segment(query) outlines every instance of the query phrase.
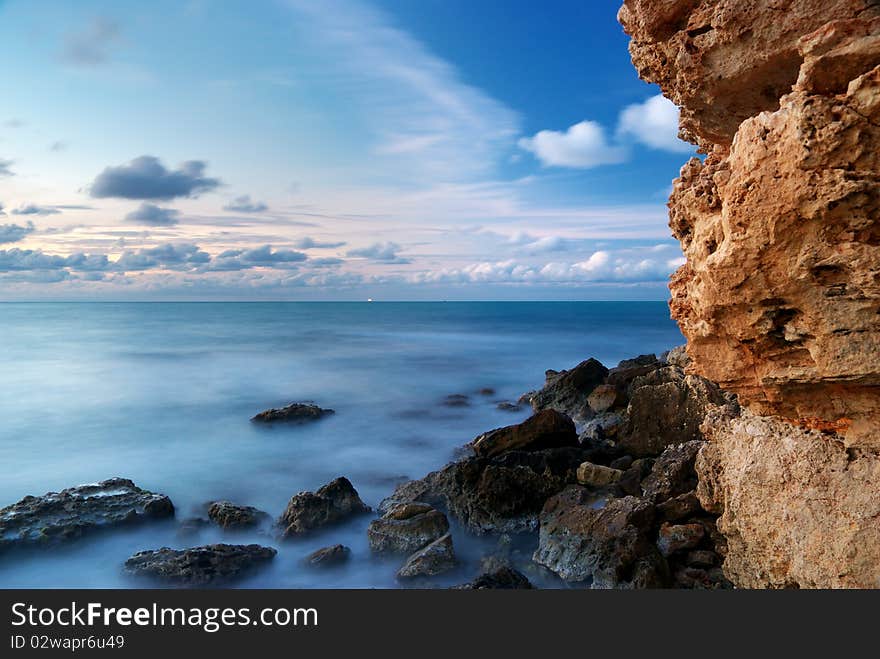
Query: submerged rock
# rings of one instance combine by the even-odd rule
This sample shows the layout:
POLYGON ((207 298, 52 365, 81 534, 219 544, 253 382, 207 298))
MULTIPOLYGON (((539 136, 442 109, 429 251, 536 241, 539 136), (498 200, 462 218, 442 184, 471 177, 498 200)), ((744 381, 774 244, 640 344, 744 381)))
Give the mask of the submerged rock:
POLYGON ((354 515, 372 511, 360 498, 357 492, 348 479, 341 476, 320 488, 315 492, 300 492, 291 498, 284 512, 277 522, 282 529, 282 537, 302 534, 342 520, 354 515))
POLYGON ((411 555, 397 573, 398 579, 406 579, 435 576, 451 570, 457 566, 457 561, 454 550, 451 534, 447 533, 411 555))
POLYGON ((167 496, 140 489, 130 479, 114 478, 102 482, 69 488, 57 493, 52 492, 39 497, 29 496, 14 504, 0 510, 0 550, 18 546, 52 546, 81 537, 94 531, 170 517, 174 516, 174 506, 167 496))
POLYGON ((522 408, 522 404, 508 401, 501 401, 496 404, 496 408, 501 411, 516 412, 520 411, 522 408))
POLYGON ((466 407, 470 406, 470 397, 464 394, 452 394, 445 397, 442 404, 448 407, 466 407))
POLYGON ((226 501, 216 501, 209 504, 208 513, 209 519, 221 527, 229 529, 237 529, 255 527, 271 518, 268 514, 253 507, 239 505, 226 501))
POLYGON ((449 524, 445 514, 426 504, 415 502, 395 505, 388 510, 383 517, 372 521, 367 532, 371 550, 378 552, 411 553, 441 537, 449 531, 449 524))
POLYGON ((312 403, 291 403, 290 405, 280 408, 274 408, 266 410, 254 416, 251 420, 258 423, 273 423, 277 422, 298 423, 303 423, 318 420, 328 415, 335 414, 335 410, 322 408, 312 403))
POLYGON ((244 545, 215 544, 180 550, 176 550, 165 547, 160 549, 138 552, 125 561, 124 570, 132 575, 150 577, 164 582, 188 586, 205 586, 228 582, 242 576, 247 572, 273 559, 277 553, 275 549, 254 544, 244 545))
POLYGON ((512 450, 522 450, 527 451, 578 445, 578 439, 574 424, 568 416, 554 410, 548 409, 537 413, 522 423, 495 429, 482 434, 471 443, 476 456, 491 457, 512 450))
POLYGON ((311 567, 329 567, 341 565, 349 560, 351 553, 350 548, 340 544, 322 548, 310 553, 304 560, 305 564, 311 567))
POLYGON ((472 581, 455 587, 456 589, 465 590, 500 589, 534 589, 528 578, 515 569, 509 566, 502 566, 495 570, 482 574, 472 581))

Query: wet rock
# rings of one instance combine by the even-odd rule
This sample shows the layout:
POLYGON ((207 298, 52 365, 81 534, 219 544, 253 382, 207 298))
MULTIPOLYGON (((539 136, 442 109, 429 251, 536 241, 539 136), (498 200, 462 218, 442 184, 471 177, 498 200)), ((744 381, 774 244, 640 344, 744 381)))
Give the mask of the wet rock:
POLYGON ((619 442, 621 448, 633 456, 657 455, 668 445, 704 439, 700 427, 710 408, 731 403, 716 385, 698 376, 685 375, 679 367, 667 366, 655 370, 634 380, 631 384, 626 426, 621 430, 619 442))
POLYGON ((614 440, 624 426, 625 418, 623 414, 616 412, 604 412, 598 414, 584 423, 579 436, 579 440, 581 444, 595 444, 607 440, 614 440))
POLYGON ((593 413, 586 399, 597 385, 603 384, 609 370, 597 360, 592 358, 579 364, 570 370, 556 371, 548 370, 544 387, 539 391, 530 393, 524 396, 535 411, 551 409, 561 412, 579 421, 591 418, 593 413))
POLYGON ((293 496, 289 502, 286 509, 277 522, 282 529, 282 536, 286 537, 305 533, 343 520, 353 515, 370 512, 370 508, 363 503, 355 489, 347 478, 340 477, 322 487, 315 492, 302 492, 293 496))
POLYGON ((578 438, 573 421, 566 415, 551 409, 539 412, 521 423, 492 430, 477 437, 472 443, 473 450, 477 456, 490 457, 512 450, 523 450, 527 451, 578 445, 578 438))
POLYGON ((209 504, 208 513, 209 519, 221 527, 228 529, 236 529, 251 528, 269 520, 270 516, 266 513, 250 506, 237 505, 228 501, 216 501, 209 504))
POLYGON ((305 564, 310 567, 319 567, 321 568, 341 565, 349 560, 351 552, 350 548, 340 544, 322 548, 310 554, 304 559, 305 564))
POLYGON ((310 403, 293 403, 289 405, 281 408, 275 408, 266 410, 254 416, 251 420, 258 423, 273 423, 277 422, 296 423, 304 423, 314 421, 336 412, 331 409, 326 409, 310 403))
POLYGON ((537 530, 538 516, 546 499, 576 481, 576 471, 579 465, 590 457, 590 452, 579 448, 568 447, 531 452, 514 451, 490 458, 475 457, 456 462, 419 480, 403 484, 379 507, 386 511, 394 504, 419 501, 444 509, 475 534, 494 533, 516 533, 537 530))
POLYGON ((193 586, 205 586, 229 582, 260 566, 265 564, 275 557, 277 550, 255 544, 243 545, 215 544, 180 550, 164 548, 139 552, 130 557, 125 563, 124 570, 132 575, 150 577, 159 581, 178 585, 193 586))
POLYGON ((590 462, 584 462, 578 467, 577 474, 577 479, 580 484, 593 487, 603 487, 615 482, 624 474, 621 470, 594 464, 590 462))
POLYGON ((446 534, 449 530, 449 524, 445 514, 426 504, 415 502, 399 504, 391 507, 384 516, 371 522, 367 531, 370 548, 375 552, 412 553, 446 534))
POLYGON ((697 484, 697 477, 695 469, 695 463, 696 457, 705 442, 699 441, 692 441, 667 447, 654 463, 650 473, 642 483, 644 496, 654 498, 656 502, 661 502, 667 499, 693 490, 697 484))
POLYGON ((456 567, 457 561, 454 550, 451 534, 447 533, 410 556, 397 573, 397 577, 402 580, 420 577, 427 577, 439 575, 456 567))
POLYGON ((529 580, 520 572, 509 566, 503 566, 493 571, 484 573, 472 581, 455 587, 456 589, 465 590, 500 589, 534 589, 529 580))
POLYGON ((696 547, 702 540, 705 534, 705 528, 700 524, 684 524, 674 525, 667 523, 663 523, 660 528, 657 542, 657 546, 663 556, 668 557, 674 553, 696 547))
POLYGON ((501 411, 516 412, 520 411, 522 408, 522 404, 508 401, 501 401, 496 404, 496 408, 501 411))
POLYGON ((171 517, 175 514, 173 504, 167 496, 143 490, 127 479, 114 478, 94 484, 83 485, 66 489, 58 493, 48 493, 42 496, 28 496, 16 503, 0 510, 0 550, 21 546, 52 546, 76 539, 98 530, 171 517))
POLYGON ((533 556, 534 561, 550 569, 566 581, 576 582, 592 580, 593 588, 611 588, 626 585, 637 561, 656 553, 650 533, 655 507, 648 501, 630 496, 608 501, 606 505, 597 507, 595 497, 582 487, 571 486, 546 502, 540 517, 539 545, 533 556))
POLYGON ((451 407, 465 407, 470 406, 470 400, 468 396, 464 394, 452 394, 445 397, 442 403, 444 406, 451 407))

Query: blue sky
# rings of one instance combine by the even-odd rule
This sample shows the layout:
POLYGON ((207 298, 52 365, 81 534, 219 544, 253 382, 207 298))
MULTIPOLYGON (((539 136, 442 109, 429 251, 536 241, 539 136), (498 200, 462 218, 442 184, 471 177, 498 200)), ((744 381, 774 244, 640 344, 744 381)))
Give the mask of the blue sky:
POLYGON ((0 299, 664 299, 666 278, 682 257, 666 226, 665 200, 673 178, 694 149, 676 139, 677 109, 637 77, 626 50, 628 40, 615 20, 618 2, 495 0, 287 0, 124 3, 91 1, 9 0, 0 3, 0 54, 8 63, 0 127, 0 299))

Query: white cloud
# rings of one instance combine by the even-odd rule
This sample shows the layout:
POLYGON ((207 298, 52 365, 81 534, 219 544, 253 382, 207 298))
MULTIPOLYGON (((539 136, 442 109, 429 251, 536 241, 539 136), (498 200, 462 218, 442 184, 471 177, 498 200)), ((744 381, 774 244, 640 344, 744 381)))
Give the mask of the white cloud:
POLYGON ((620 114, 617 132, 618 138, 629 137, 651 148, 679 153, 690 152, 694 147, 678 138, 679 110, 675 104, 659 93, 640 104, 633 104, 626 107, 620 114))
POLYGON ((623 163, 629 155, 624 147, 611 144, 607 140, 604 129, 599 123, 592 121, 582 121, 570 127, 564 132, 549 130, 542 130, 532 137, 519 139, 520 147, 531 152, 546 166, 553 166, 586 169, 603 165, 623 163))

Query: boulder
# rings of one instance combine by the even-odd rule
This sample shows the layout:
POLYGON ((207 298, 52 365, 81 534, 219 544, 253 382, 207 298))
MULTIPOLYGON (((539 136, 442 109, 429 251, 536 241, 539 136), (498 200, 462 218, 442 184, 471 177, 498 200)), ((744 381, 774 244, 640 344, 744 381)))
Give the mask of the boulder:
POLYGON ((209 504, 208 513, 209 519, 221 527, 228 529, 241 529, 255 527, 271 518, 268 514, 253 507, 239 505, 226 501, 217 501, 209 504))
POLYGON ((310 403, 291 403, 290 405, 280 408, 275 408, 266 410, 254 416, 251 420, 257 423, 273 423, 277 422, 294 423, 304 423, 314 421, 336 412, 331 409, 326 409, 310 403))
POLYGON ((619 392, 615 386, 611 384, 601 384, 596 386, 587 398, 587 402, 591 410, 595 413, 602 413, 607 411, 614 407, 618 402, 620 398, 619 392))
POLYGON ((686 351, 687 345, 680 345, 668 351, 665 356, 665 361, 668 365, 675 366, 685 369, 690 365, 690 359, 686 351))
POLYGON ((597 385, 603 384, 609 370, 597 360, 590 358, 571 369, 559 372, 547 370, 545 385, 541 390, 523 396, 535 411, 551 409, 561 412, 579 421, 586 420, 592 417, 593 413, 587 401, 588 397, 597 385))
POLYGON ((710 408, 731 403, 730 399, 714 384, 698 376, 685 375, 679 367, 666 366, 634 379, 630 387, 630 398, 625 426, 620 433, 619 442, 621 449, 634 456, 647 456, 660 454, 667 445, 704 439, 699 428, 710 408))
POLYGON ((612 588, 626 586, 637 562, 656 553, 650 532, 654 518, 654 507, 649 501, 631 496, 609 500, 605 506, 597 506, 595 496, 583 487, 571 486, 547 501, 540 515, 539 545, 533 556, 534 561, 550 569, 566 581, 575 582, 590 581, 595 588, 612 588))
POLYGON ((51 492, 41 496, 28 496, 14 504, 0 509, 0 550, 14 547, 29 546, 49 547, 70 541, 99 530, 173 517, 174 507, 169 497, 138 488, 130 479, 114 478, 97 483, 68 488, 60 492, 51 492))
POLYGON ((661 526, 658 535, 657 546, 663 556, 668 557, 677 552, 695 548, 703 539, 705 532, 703 525, 697 523, 689 524, 683 524, 673 525, 665 521, 661 526))
POLYGON ((388 552, 409 554, 423 547, 446 534, 449 530, 449 524, 445 514, 426 504, 418 503, 403 503, 391 507, 384 516, 371 522, 367 531, 371 551, 382 553, 388 552))
POLYGON ((593 487, 603 487, 611 484, 617 481, 624 474, 621 470, 591 463, 592 462, 584 462, 578 467, 577 474, 577 479, 580 484, 593 487))
POLYGON ((455 587, 456 589, 463 590, 504 589, 534 589, 529 580, 520 572, 509 566, 502 566, 495 570, 482 574, 472 581, 455 587))
POLYGON ((410 502, 425 502, 443 509, 458 520, 471 532, 479 535, 487 533, 517 533, 537 530, 538 516, 546 499, 576 481, 576 471, 579 465, 591 456, 590 452, 579 448, 567 447, 530 452, 514 451, 490 458, 474 457, 455 462, 419 480, 402 484, 380 505, 380 509, 388 511, 394 504, 410 502))
POLYGON ((273 549, 254 544, 244 545, 215 544, 179 550, 164 548, 139 552, 130 557, 125 563, 124 568, 127 573, 138 576, 149 577, 165 583, 187 586, 204 586, 226 583, 240 577, 259 566, 264 565, 274 558, 277 552, 273 549))
POLYGON ((604 441, 616 439, 625 422, 625 415, 618 412, 602 412, 587 421, 582 425, 579 440, 582 444, 597 444, 604 441))
POLYGON ((318 567, 323 568, 337 566, 346 562, 350 559, 351 549, 341 544, 339 544, 319 549, 311 553, 304 559, 304 563, 310 567, 318 567))
POLYGON ((654 463, 650 473, 642 482, 643 495, 652 498, 658 503, 670 498, 694 490, 697 484, 697 477, 695 469, 695 461, 704 441, 692 441, 668 446, 654 463))
POLYGON ((472 443, 473 450, 477 456, 490 457, 512 450, 523 450, 527 451, 578 445, 578 438, 573 421, 566 415, 551 409, 547 409, 537 413, 522 423, 492 430, 477 437, 472 443))
POLYGON ((302 534, 343 520, 354 515, 370 512, 370 508, 363 503, 357 492, 348 479, 340 477, 322 487, 315 492, 301 492, 291 498, 278 523, 282 530, 282 538, 302 534))
POLYGON ((397 577, 402 580, 420 577, 429 577, 438 575, 457 567, 457 561, 454 550, 451 534, 447 533, 411 555, 397 573, 397 577))
POLYGON ((657 504, 656 508, 660 518, 666 521, 676 521, 690 517, 695 514, 702 512, 702 508, 694 490, 667 499, 657 504))

